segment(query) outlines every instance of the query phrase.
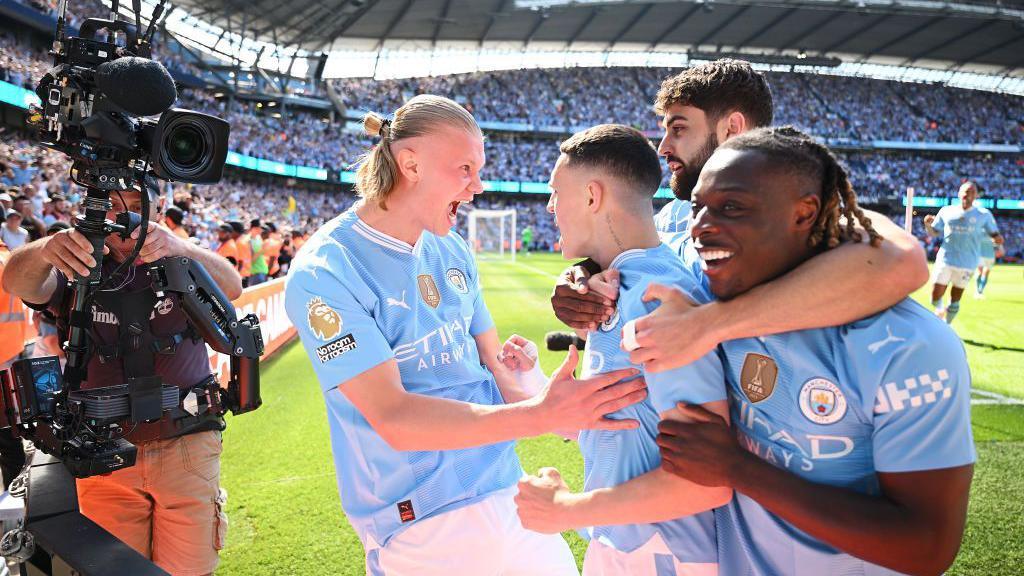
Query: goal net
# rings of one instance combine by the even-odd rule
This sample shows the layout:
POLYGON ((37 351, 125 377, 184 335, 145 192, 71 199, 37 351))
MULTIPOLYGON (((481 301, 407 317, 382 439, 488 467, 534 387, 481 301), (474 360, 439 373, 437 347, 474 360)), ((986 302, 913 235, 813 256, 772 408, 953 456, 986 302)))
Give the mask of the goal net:
POLYGON ((509 259, 514 263, 516 255, 516 211, 513 209, 497 210, 477 209, 470 212, 468 216, 468 241, 474 253, 478 259, 509 259))

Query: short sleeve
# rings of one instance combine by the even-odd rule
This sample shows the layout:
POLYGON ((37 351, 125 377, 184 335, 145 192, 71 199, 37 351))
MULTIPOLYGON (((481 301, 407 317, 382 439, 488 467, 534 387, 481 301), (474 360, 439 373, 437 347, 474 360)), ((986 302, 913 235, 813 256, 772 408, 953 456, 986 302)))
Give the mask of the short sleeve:
POLYGON ((872 438, 875 467, 880 472, 905 472, 955 467, 973 463, 976 458, 970 422, 970 375, 962 345, 951 334, 947 337, 931 338, 928 344, 911 345, 895 354, 889 362, 876 394, 873 412, 874 429, 872 438))
MULTIPOLYGON (((691 404, 703 404, 727 399, 724 370, 721 360, 716 352, 713 351, 690 364, 677 368, 656 373, 645 370, 644 375, 647 384, 648 396, 657 412, 661 413, 674 407, 680 402, 691 404)), ((657 307, 656 303, 644 303, 637 299, 625 304, 627 318, 637 318, 647 314, 657 307)))
POLYGON ((935 218, 932 223, 932 228, 939 232, 943 232, 945 227, 945 210, 940 210, 937 214, 935 218))
POLYGON ((301 269, 290 275, 286 286, 285 303, 287 314, 298 333, 323 390, 328 391, 393 357, 393 351, 373 318, 347 287, 332 274, 314 269, 301 269))
POLYGON ((991 213, 987 213, 984 225, 985 230, 987 234, 992 235, 999 233, 999 229, 994 217, 991 213))
POLYGON ((61 317, 64 311, 62 309, 64 306, 70 290, 67 278, 64 274, 55 268, 52 269, 56 279, 56 287, 54 291, 47 302, 33 303, 23 301, 27 307, 38 312, 47 311, 55 317, 61 317))

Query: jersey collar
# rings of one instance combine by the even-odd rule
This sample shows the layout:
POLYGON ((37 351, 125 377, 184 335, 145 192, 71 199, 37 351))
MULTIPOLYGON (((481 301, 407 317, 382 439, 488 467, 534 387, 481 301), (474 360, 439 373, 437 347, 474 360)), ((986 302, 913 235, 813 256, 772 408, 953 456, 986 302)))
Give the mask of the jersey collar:
POLYGON ((368 240, 388 249, 405 254, 418 255, 423 242, 419 242, 414 246, 377 230, 368 225, 357 216, 353 229, 362 236, 368 240))

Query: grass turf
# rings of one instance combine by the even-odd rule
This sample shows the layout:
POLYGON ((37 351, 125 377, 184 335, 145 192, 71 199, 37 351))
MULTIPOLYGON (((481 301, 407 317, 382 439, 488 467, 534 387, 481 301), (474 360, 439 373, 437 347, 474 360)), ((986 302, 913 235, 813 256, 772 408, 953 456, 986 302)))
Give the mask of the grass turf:
MULTIPOLYGON (((363 549, 341 510, 328 438, 325 408, 305 351, 293 344, 263 366, 263 408, 229 422, 222 462, 222 483, 229 493, 230 530, 217 575, 242 576, 301 574, 363 575, 363 549)), ((979 405, 972 410, 978 457, 967 528, 961 552, 949 574, 1018 574, 1024 560, 1024 480, 1018 471, 1024 466, 1024 406, 979 405)), ((1024 268, 1003 266, 994 269, 984 300, 976 301, 967 293, 954 326, 965 342, 976 388, 1024 399, 1024 381, 1019 374, 1024 364, 1024 268)), ((503 262, 480 262, 486 297, 502 338, 515 332, 541 343, 546 331, 560 329, 548 303, 553 277, 565 265, 559 256, 531 255, 513 265, 503 262)), ((542 466, 556 466, 576 490, 582 485, 582 460, 575 446, 551 435, 519 442, 518 449, 524 468, 531 472, 542 466)), ((541 362, 548 373, 560 363, 564 355, 542 351, 541 362)), ((574 532, 565 535, 579 560, 585 544, 574 532)), ((914 296, 924 303, 930 297, 924 288, 914 296)))

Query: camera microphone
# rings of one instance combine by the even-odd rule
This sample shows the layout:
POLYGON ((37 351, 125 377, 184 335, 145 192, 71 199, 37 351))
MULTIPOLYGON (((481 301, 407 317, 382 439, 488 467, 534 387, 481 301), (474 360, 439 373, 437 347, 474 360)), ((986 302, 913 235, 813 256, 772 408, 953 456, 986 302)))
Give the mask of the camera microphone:
POLYGON ((163 113, 175 103, 177 96, 174 80, 164 66, 155 61, 144 58, 129 56, 105 62, 97 66, 95 72, 95 79, 97 87, 114 105, 135 116, 149 116, 163 113))
POLYGON ((578 350, 583 350, 586 344, 585 340, 572 333, 566 332, 550 332, 545 335, 545 342, 547 350, 552 351, 568 351, 571 345, 575 345, 578 350))

